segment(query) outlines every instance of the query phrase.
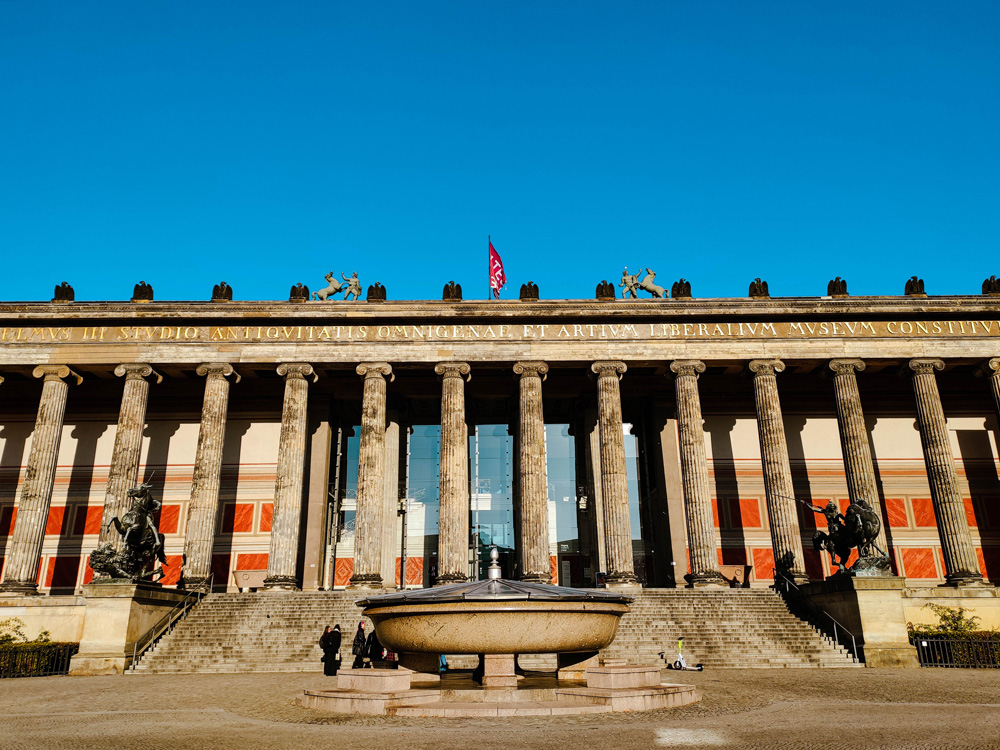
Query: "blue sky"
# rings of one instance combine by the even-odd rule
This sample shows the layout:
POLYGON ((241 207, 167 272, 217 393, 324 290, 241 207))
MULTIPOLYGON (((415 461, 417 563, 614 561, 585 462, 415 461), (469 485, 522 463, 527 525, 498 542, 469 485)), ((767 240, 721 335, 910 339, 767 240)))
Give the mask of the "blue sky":
POLYGON ((295 281, 319 288, 327 271, 358 271, 364 285, 381 280, 391 299, 439 299, 446 280, 460 281, 467 299, 486 297, 488 233, 507 265, 509 298, 530 278, 545 298, 590 298, 602 277, 617 282, 623 268, 652 267, 663 286, 687 277, 696 297, 745 296, 751 278, 766 278, 773 296, 820 296, 833 275, 846 277, 852 294, 901 294, 906 277, 921 275, 930 294, 977 294, 983 278, 1000 271, 1000 3, 992 2, 531 2, 59 2, 0 0, 0 300, 49 299, 55 283, 68 279, 81 299, 127 299, 140 278, 154 284, 157 299, 206 299, 219 279, 231 283, 237 299, 284 299, 295 281))

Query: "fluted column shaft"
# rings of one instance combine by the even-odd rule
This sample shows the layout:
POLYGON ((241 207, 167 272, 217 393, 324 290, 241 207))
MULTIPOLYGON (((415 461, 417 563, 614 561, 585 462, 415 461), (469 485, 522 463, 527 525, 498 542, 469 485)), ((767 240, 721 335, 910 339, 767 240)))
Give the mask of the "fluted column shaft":
POLYGON ((11 593, 32 594, 36 592, 40 557, 52 494, 68 393, 67 378, 72 377, 79 384, 82 378, 68 367, 61 365, 37 366, 33 372, 34 377, 43 378, 42 391, 26 469, 17 510, 17 519, 11 541, 7 551, 3 582, 0 586, 0 592, 11 593))
POLYGON ((986 363, 985 372, 989 377, 990 383, 998 418, 1000 421, 1000 358, 992 358, 986 363))
POLYGON ((982 582, 969 527, 948 433, 947 424, 936 382, 935 371, 944 370, 944 362, 939 359, 914 359, 909 362, 916 405, 918 423, 925 460, 927 475, 945 563, 947 582, 958 585, 982 582))
POLYGON ((111 518, 123 516, 130 506, 126 491, 137 483, 150 382, 145 379, 155 375, 158 384, 163 378, 147 364, 129 363, 120 365, 114 370, 117 376, 126 378, 124 386, 104 502, 99 544, 110 543, 117 550, 123 547, 123 537, 110 527, 111 518))
POLYGON ((602 490, 605 519, 605 539, 607 550, 607 582, 609 586, 638 586, 638 581, 634 569, 622 416, 619 381, 626 370, 625 362, 595 362, 591 369, 598 377, 598 417, 602 490))
POLYGON ((719 571, 713 513, 705 444, 705 436, 697 382, 699 373, 705 372, 705 365, 699 361, 674 361, 669 367, 676 375, 674 383, 675 389, 685 515, 688 538, 688 547, 691 571, 689 580, 693 586, 722 585, 724 581, 719 571))
MULTIPOLYGON (((387 417, 385 437, 383 528, 381 574, 385 588, 391 588, 395 585, 397 553, 397 529, 399 490, 399 468, 400 426, 398 416, 390 413, 387 417)), ((402 575, 406 571, 400 571, 402 575)))
POLYGON ((518 435, 520 519, 521 580, 550 584, 552 578, 549 547, 546 451, 542 396, 542 383, 549 368, 545 362, 516 362, 513 369, 520 377, 519 390, 520 394, 518 435))
POLYGON ((779 360, 752 360, 749 367, 754 374, 754 390, 768 514, 776 569, 799 581, 808 581, 804 568, 804 560, 788 451, 775 374, 784 370, 786 366, 779 360))
POLYGON ((227 378, 236 374, 229 363, 201 364, 196 370, 197 374, 206 378, 204 396, 185 533, 185 548, 182 580, 183 588, 205 590, 209 587, 212 552, 218 515, 220 482, 230 383, 227 378))
MULTIPOLYGON (((860 499, 866 501, 882 522, 883 518, 867 431, 857 381, 856 372, 865 370, 865 363, 858 359, 834 359, 829 364, 833 376, 839 433, 850 499, 852 503, 860 499)), ((885 524, 881 523, 875 543, 883 552, 888 552, 885 524)))
POLYGON ((439 495, 438 570, 437 586, 468 581, 469 513, 468 439, 465 413, 464 384, 470 373, 470 366, 462 361, 436 364, 435 372, 442 377, 439 495))
POLYGON ((380 588, 383 584, 381 572, 384 513, 384 477, 386 410, 386 377, 393 373, 388 363, 363 363, 356 368, 357 373, 364 377, 358 477, 354 561, 354 572, 350 581, 351 588, 380 588))
POLYGON ((285 363, 278 366, 277 373, 285 379, 282 415, 276 471, 276 479, 267 573, 264 583, 268 589, 298 589, 296 572, 301 514, 304 491, 306 447, 308 424, 308 377, 317 378, 309 363, 285 363))

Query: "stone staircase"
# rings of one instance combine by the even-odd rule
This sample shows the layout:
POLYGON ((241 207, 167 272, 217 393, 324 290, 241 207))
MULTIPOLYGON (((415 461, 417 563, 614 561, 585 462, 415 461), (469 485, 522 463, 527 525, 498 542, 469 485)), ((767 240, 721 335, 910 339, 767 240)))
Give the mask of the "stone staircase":
POLYGON ((643 664, 670 663, 676 658, 678 636, 684 636, 684 655, 689 665, 701 663, 706 667, 729 668, 842 667, 862 666, 846 650, 835 645, 810 625, 792 614, 781 597, 771 589, 645 589, 637 593, 630 612, 623 617, 615 641, 602 652, 602 656, 624 658, 630 663, 643 664))
MULTIPOLYGON (((689 664, 702 663, 707 667, 857 667, 850 655, 830 643, 806 623, 793 616, 775 591, 760 589, 687 590, 681 589, 646 589, 638 592, 630 613, 624 616, 615 641, 601 655, 627 659, 632 664, 664 664, 658 654, 665 651, 669 662, 675 654, 678 634, 685 637, 685 655, 689 664)), ((325 625, 340 624, 343 635, 342 655, 346 666, 351 665, 350 644, 361 617, 354 592, 283 592, 208 594, 175 629, 146 653, 132 674, 215 672, 321 672, 318 640, 325 625)), ((524 669, 555 669, 555 655, 531 655, 518 658, 524 669)), ((449 657, 449 665, 455 668, 473 668, 476 657, 449 657)), ((371 622, 366 620, 366 632, 370 632, 371 622)))

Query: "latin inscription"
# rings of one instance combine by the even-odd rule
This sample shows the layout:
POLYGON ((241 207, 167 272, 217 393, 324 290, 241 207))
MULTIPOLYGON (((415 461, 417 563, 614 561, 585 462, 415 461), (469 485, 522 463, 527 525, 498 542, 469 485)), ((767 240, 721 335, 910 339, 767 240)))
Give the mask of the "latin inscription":
POLYGON ((866 322, 848 321, 798 322, 625 323, 489 324, 370 325, 196 326, 153 325, 100 327, 32 327, 0 328, 0 344, 245 342, 321 342, 325 343, 371 341, 411 342, 424 341, 496 341, 705 340, 756 340, 985 337, 1000 335, 1000 321, 900 321, 866 322))

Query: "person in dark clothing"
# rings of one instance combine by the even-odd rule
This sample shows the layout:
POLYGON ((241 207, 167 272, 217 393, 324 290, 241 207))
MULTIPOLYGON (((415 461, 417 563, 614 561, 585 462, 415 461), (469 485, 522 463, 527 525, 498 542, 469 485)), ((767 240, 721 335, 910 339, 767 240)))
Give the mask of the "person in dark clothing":
POLYGON ((336 676, 340 663, 340 656, 339 652, 342 638, 339 624, 330 629, 330 625, 326 627, 320 639, 319 644, 323 651, 324 675, 329 676, 336 676))
POLYGON ((355 657, 352 666, 353 669, 358 669, 364 666, 363 661, 366 655, 366 646, 365 623, 361 620, 352 644, 352 653, 355 657))
MULTIPOLYGON (((372 667, 376 666, 376 662, 383 662, 383 648, 377 636, 374 627, 372 631, 368 636, 365 649, 365 654, 368 658, 368 663, 364 666, 372 667)), ((383 667, 383 664, 378 665, 383 667)))

